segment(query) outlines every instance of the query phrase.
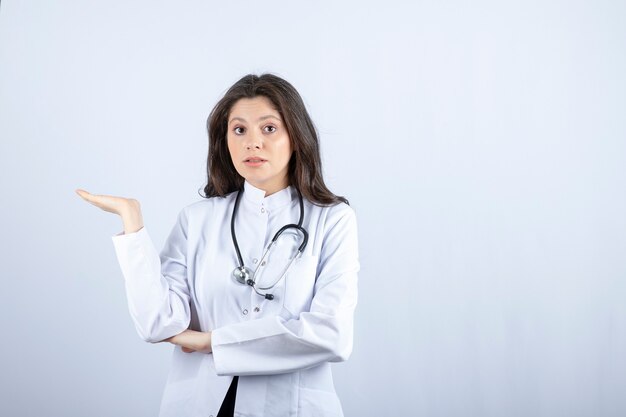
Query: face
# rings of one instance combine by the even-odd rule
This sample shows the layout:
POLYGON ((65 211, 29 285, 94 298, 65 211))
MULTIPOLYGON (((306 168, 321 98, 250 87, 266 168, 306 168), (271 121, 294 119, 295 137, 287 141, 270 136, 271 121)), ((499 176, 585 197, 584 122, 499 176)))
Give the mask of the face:
POLYGON ((288 172, 288 165, 292 152, 290 139, 282 119, 268 98, 260 96, 251 99, 245 98, 239 100, 233 105, 228 118, 227 143, 232 161, 238 173, 254 186, 266 191, 266 196, 281 190, 289 185, 288 172))

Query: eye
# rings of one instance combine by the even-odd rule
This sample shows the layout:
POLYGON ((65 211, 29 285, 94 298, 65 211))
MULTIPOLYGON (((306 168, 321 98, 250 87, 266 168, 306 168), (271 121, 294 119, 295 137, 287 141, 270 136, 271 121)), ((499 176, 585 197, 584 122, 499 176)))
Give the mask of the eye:
POLYGON ((243 134, 244 128, 240 126, 238 126, 233 129, 233 130, 236 135, 240 135, 243 134))
POLYGON ((264 130, 269 133, 271 133, 275 132, 277 128, 275 126, 271 125, 268 125, 264 127, 264 130))

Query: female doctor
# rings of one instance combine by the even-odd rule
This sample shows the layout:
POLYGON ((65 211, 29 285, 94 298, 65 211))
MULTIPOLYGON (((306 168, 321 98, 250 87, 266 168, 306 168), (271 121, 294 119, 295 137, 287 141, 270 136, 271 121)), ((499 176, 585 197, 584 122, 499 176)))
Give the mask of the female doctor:
POLYGON ((182 208, 161 252, 157 252, 143 221, 138 200, 76 191, 82 198, 104 210, 120 215, 125 229, 111 238, 123 273, 130 314, 140 338, 150 343, 167 342, 175 345, 171 367, 160 408, 160 417, 206 416, 343 416, 342 409, 334 389, 330 363, 347 360, 352 350, 353 315, 357 299, 357 273, 359 269, 355 213, 345 199, 330 192, 323 181, 318 136, 299 94, 291 84, 273 74, 247 75, 235 83, 213 109, 208 119, 209 147, 205 199, 182 208))

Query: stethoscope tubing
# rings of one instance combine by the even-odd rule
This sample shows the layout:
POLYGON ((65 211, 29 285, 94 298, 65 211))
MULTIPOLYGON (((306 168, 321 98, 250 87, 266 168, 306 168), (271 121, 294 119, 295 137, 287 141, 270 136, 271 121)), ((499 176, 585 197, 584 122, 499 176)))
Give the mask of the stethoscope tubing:
POLYGON ((251 286, 258 295, 263 296, 269 300, 273 299, 273 294, 261 294, 259 290, 265 291, 270 289, 277 285, 286 275, 294 261, 300 256, 306 247, 308 242, 308 232, 302 226, 304 214, 304 208, 303 199, 300 190, 296 189, 299 198, 300 214, 298 224, 288 224, 282 227, 276 232, 262 256, 251 276, 249 275, 250 270, 245 267, 239 246, 237 241, 235 229, 235 219, 242 193, 242 190, 239 190, 236 197, 231 218, 231 236, 236 252, 239 264, 235 271, 239 270, 240 277, 236 277, 238 282, 251 286), (293 228, 301 232, 303 236, 302 242, 298 248, 296 254, 291 260, 279 278, 272 284, 266 287, 256 287, 256 277, 258 272, 271 248, 275 245, 278 239, 284 231, 291 228, 293 228))

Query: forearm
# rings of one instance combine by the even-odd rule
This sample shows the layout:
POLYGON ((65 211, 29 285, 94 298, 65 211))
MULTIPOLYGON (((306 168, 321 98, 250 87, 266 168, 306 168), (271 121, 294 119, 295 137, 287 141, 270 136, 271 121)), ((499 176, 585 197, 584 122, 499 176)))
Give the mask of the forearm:
POLYGON ((333 316, 317 313, 303 313, 300 318, 286 321, 280 317, 271 317, 229 325, 214 330, 212 344, 215 367, 218 375, 264 375, 285 373, 307 368, 325 362, 336 362, 346 360, 350 355, 352 348, 352 312, 346 312, 333 316))
POLYGON ((113 236, 113 240, 118 260, 124 276, 129 309, 139 335, 143 340, 154 343, 182 332, 190 326, 191 311, 187 280, 186 259, 186 219, 182 211, 167 241, 160 256, 144 226, 135 232, 113 236))
POLYGON ((188 329, 179 334, 164 340, 164 342, 168 342, 182 347, 185 352, 197 351, 205 353, 211 353, 211 332, 201 332, 188 329))

